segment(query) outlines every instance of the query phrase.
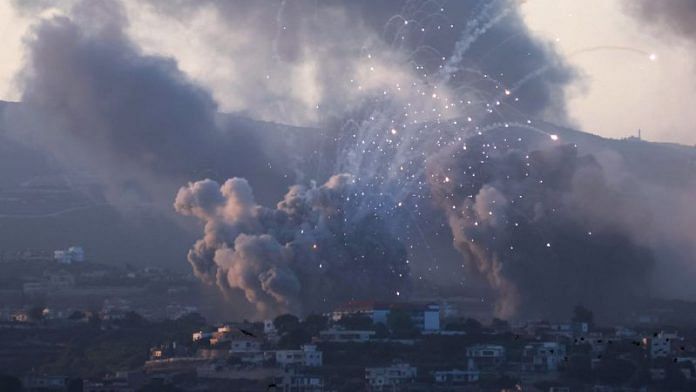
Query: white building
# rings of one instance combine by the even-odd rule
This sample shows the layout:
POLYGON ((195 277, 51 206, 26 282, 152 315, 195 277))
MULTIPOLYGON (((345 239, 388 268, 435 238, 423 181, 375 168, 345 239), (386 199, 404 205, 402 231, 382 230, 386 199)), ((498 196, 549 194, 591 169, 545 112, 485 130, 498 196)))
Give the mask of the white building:
POLYGON ((300 350, 279 350, 275 352, 276 363, 284 367, 294 366, 317 367, 321 367, 323 363, 322 352, 317 350, 316 345, 303 345, 300 350))
POLYGON ((417 368, 405 363, 400 363, 385 367, 365 368, 365 377, 370 390, 376 391, 387 390, 392 390, 397 385, 415 381, 417 374, 417 368))
POLYGON ((79 263, 85 261, 85 253, 82 247, 77 246, 73 246, 65 250, 58 250, 54 251, 54 260, 59 263, 66 264, 79 263))
POLYGON ((331 330, 321 331, 320 334, 320 340, 324 342, 345 343, 349 342, 360 343, 367 342, 377 333, 374 331, 364 330, 351 330, 329 329, 331 330))
POLYGON ((209 332, 199 331, 192 334, 192 342, 196 342, 209 339, 213 337, 213 332, 209 332))

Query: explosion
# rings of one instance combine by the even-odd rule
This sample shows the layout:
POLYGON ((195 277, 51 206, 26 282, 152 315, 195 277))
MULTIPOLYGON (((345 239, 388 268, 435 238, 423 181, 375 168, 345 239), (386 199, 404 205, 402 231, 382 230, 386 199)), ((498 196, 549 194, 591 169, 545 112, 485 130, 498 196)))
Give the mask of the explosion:
POLYGON ((205 222, 205 235, 189 252, 188 258, 197 276, 207 282, 217 284, 224 293, 231 294, 236 290, 243 292, 246 299, 265 315, 286 312, 302 313, 309 310, 326 309, 341 302, 358 299, 392 299, 408 291, 410 283, 406 249, 394 236, 385 221, 378 215, 361 213, 364 203, 381 203, 366 195, 363 187, 353 176, 343 174, 333 176, 323 185, 310 188, 294 185, 274 209, 257 205, 247 180, 236 178, 228 180, 222 186, 211 180, 197 181, 181 189, 176 197, 175 208, 181 214, 194 216, 205 222))

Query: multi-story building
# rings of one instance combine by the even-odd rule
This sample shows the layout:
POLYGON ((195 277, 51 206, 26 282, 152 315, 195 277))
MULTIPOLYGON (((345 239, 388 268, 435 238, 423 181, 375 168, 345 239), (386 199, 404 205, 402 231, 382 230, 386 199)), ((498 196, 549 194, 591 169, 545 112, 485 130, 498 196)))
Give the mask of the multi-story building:
POLYGON ((344 343, 350 342, 357 343, 368 342, 376 333, 375 331, 365 330, 349 330, 331 329, 320 332, 319 340, 323 342, 344 343))
POLYGON ((369 390, 374 391, 388 391, 392 390, 398 385, 414 381, 417 375, 417 368, 405 363, 400 363, 385 367, 365 368, 365 377, 369 390))
POLYGON ((468 358, 474 361, 475 364, 480 368, 485 368, 498 367, 504 363, 506 356, 505 348, 501 345, 481 344, 476 344, 478 345, 471 346, 466 349, 466 353, 468 358))
POLYGON ((300 350, 279 350, 275 352, 276 363, 282 367, 304 366, 305 367, 321 367, 323 362, 322 356, 322 352, 317 350, 316 345, 303 345, 300 350))
POLYGON ((526 371, 537 372, 556 371, 564 361, 566 356, 566 350, 565 345, 555 342, 536 342, 525 345, 523 352, 523 358, 522 369, 526 371))
POLYGON ((681 339, 676 332, 666 332, 662 331, 649 338, 650 358, 657 358, 666 357, 672 354, 674 347, 681 339))
POLYGON ((324 381, 322 376, 317 374, 312 374, 305 369, 301 371, 291 368, 285 370, 282 376, 278 378, 276 384, 280 389, 280 391, 287 392, 324 392, 324 381))
POLYGON ((389 303, 384 302, 364 301, 351 301, 338 308, 331 313, 331 318, 336 322, 346 315, 361 314, 368 316, 375 324, 380 323, 387 325, 389 314, 394 311, 402 311, 409 314, 414 325, 417 329, 424 332, 433 331, 438 331, 440 328, 440 306, 436 304, 389 303))
POLYGON ((434 371, 433 374, 434 382, 437 384, 462 384, 476 382, 480 380, 480 372, 477 368, 473 360, 474 359, 469 359, 467 369, 465 370, 461 370, 457 369, 449 370, 434 371))

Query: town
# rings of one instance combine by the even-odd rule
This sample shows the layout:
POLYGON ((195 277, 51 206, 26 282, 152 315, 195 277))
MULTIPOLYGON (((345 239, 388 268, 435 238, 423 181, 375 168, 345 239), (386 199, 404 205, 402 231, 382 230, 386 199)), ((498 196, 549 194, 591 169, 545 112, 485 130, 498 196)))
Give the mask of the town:
POLYGON ((448 300, 399 302, 351 301, 322 314, 297 315, 285 314, 264 321, 207 322, 191 297, 195 286, 189 278, 160 269, 122 270, 85 261, 84 251, 77 246, 40 257, 36 254, 5 255, 2 267, 23 270, 24 281, 4 286, 0 328, 0 361, 3 375, 0 379, 0 390, 114 392, 143 391, 463 391, 645 391, 690 390, 696 387, 696 333, 689 318, 680 317, 680 313, 694 312, 691 303, 670 304, 638 316, 621 326, 607 326, 596 323, 592 311, 579 305, 569 310, 570 319, 562 323, 534 320, 509 322, 502 319, 478 320, 448 300))

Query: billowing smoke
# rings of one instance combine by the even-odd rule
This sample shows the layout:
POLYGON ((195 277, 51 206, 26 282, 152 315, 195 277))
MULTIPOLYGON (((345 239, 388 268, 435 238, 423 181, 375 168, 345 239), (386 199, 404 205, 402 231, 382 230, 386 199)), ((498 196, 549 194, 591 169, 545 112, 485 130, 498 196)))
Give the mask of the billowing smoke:
POLYGON ((331 177, 324 185, 312 187, 293 186, 275 208, 267 208, 256 204, 251 188, 246 180, 238 178, 229 179, 222 186, 211 180, 198 181, 182 188, 176 197, 175 208, 180 214, 195 216, 205 223, 205 236, 196 243, 189 253, 188 258, 197 276, 209 283, 215 283, 227 294, 243 293, 248 302, 252 303, 261 314, 269 315, 287 311, 299 313, 326 309, 343 301, 357 299, 394 299, 401 295, 407 295, 410 283, 406 249, 390 229, 398 218, 387 221, 374 211, 383 202, 365 193, 367 188, 350 175, 342 174, 331 177))
MULTIPOLYGON (((42 20, 34 26, 27 38, 27 64, 18 77, 23 86, 22 105, 14 107, 5 114, 7 128, 14 137, 26 143, 33 142, 47 149, 67 167, 81 171, 86 168, 102 179, 119 203, 129 191, 134 190, 138 201, 154 202, 161 208, 181 183, 193 177, 212 176, 223 178, 233 175, 276 178, 276 184, 279 174, 270 169, 261 143, 254 130, 247 125, 219 119, 218 106, 209 91, 194 82, 181 71, 174 59, 145 53, 127 34, 128 20, 122 5, 115 0, 77 2, 68 15, 57 15, 42 20)), ((273 190, 282 193, 282 187, 273 190)))
MULTIPOLYGON (((572 304, 583 304, 606 316, 608 312, 617 312, 637 299, 650 295, 649 286, 654 258, 646 244, 638 242, 624 225, 627 215, 636 215, 636 211, 625 202, 633 197, 628 193, 614 188, 606 181, 604 171, 593 156, 580 154, 574 145, 558 145, 545 135, 540 136, 525 130, 508 130, 471 138, 464 144, 443 154, 430 165, 430 182, 436 202, 446 212, 456 248, 464 254, 472 269, 483 275, 499 294, 496 311, 500 317, 518 316, 557 317, 566 314, 572 304)), ((641 210, 637 215, 649 213, 641 210)))
POLYGON ((625 6, 628 10, 647 24, 651 24, 662 30, 692 41, 696 41, 696 25, 693 20, 696 20, 696 3, 692 0, 674 0, 662 1, 640 0, 625 0, 625 6))

